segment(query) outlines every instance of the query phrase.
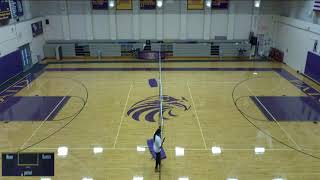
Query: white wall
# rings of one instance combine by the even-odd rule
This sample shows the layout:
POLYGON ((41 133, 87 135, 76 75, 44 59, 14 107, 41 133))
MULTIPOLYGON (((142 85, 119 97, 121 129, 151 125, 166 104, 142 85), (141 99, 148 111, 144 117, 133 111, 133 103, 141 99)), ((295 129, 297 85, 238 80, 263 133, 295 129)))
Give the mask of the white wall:
POLYGON ((213 39, 217 36, 224 36, 230 39, 247 39, 249 34, 252 21, 252 12, 253 0, 230 0, 230 6, 228 10, 215 10, 207 9, 199 11, 193 11, 187 10, 187 0, 165 0, 163 8, 156 10, 139 10, 139 0, 133 0, 133 10, 128 11, 106 10, 99 11, 91 9, 90 0, 75 0, 69 1, 61 0, 57 1, 49 0, 43 0, 39 4, 37 0, 33 0, 31 4, 31 10, 35 16, 44 16, 51 22, 45 29, 45 36, 46 40, 60 40, 73 39, 88 40, 92 39, 103 40, 156 39, 173 39, 182 40, 195 39, 204 40, 213 39))
POLYGON ((24 21, 4 26, 0 27, 0 57, 4 56, 13 52, 17 50, 21 46, 29 43, 33 62, 34 63, 38 62, 38 57, 42 59, 44 58, 43 47, 44 43, 45 45, 45 39, 43 35, 40 35, 34 38, 33 39, 32 33, 31 24, 35 22, 43 20, 43 18, 35 18, 33 19, 24 21))
POLYGON ((299 72, 304 72, 306 62, 307 52, 312 51, 315 40, 318 40, 320 43, 320 25, 315 24, 308 22, 291 18, 284 17, 280 17, 277 22, 277 28, 276 47, 283 51, 285 53, 284 60, 288 65, 295 69, 301 71, 299 72))
MULTIPOLYGON (((292 68, 301 72, 304 72, 308 50, 312 52, 315 40, 318 40, 320 43, 320 25, 306 21, 301 20, 287 17, 272 15, 262 15, 257 17, 256 34, 263 34, 268 37, 272 38, 271 46, 275 47, 279 49, 284 52, 284 62, 292 68)), ((320 46, 318 49, 318 53, 320 53, 320 46)))
POLYGON ((0 57, 4 56, 16 50, 17 50, 18 44, 17 36, 16 32, 16 28, 15 25, 8 25, 6 26, 0 27, 0 57))

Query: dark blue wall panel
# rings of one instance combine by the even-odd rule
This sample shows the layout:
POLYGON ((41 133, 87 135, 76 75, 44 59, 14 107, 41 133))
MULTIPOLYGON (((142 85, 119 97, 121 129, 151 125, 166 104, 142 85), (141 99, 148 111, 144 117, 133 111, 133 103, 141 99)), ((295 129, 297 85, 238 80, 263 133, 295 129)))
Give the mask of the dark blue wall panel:
POLYGON ((0 85, 9 79, 23 71, 22 61, 21 59, 21 55, 19 50, 16 51, 1 58, 0 59, 0 85))
POLYGON ((307 60, 306 63, 305 70, 304 74, 310 77, 314 80, 320 83, 320 56, 314 53, 310 52, 308 52, 307 60))

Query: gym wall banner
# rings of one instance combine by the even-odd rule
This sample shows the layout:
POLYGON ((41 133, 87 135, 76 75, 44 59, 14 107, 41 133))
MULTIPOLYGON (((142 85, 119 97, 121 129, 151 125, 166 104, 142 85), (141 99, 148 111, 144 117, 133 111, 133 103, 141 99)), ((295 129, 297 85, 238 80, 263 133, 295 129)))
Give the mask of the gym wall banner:
POLYGON ((204 8, 204 1, 202 0, 188 0, 187 3, 187 9, 190 10, 203 10, 204 8))
POLYGON ((119 10, 132 10, 132 0, 117 0, 116 3, 117 1, 116 9, 119 10))
POLYGON ((230 0, 212 0, 212 3, 211 8, 214 9, 228 9, 229 1, 230 0))
POLYGON ((95 10, 107 10, 109 7, 108 0, 93 0, 91 1, 92 3, 92 9, 95 10))
POLYGON ((152 10, 156 9, 156 0, 140 0, 140 9, 143 10, 152 10))
POLYGON ((7 20, 11 18, 11 14, 9 0, 0 0, 0 21, 2 21, 7 20))
POLYGON ((24 15, 22 0, 11 0, 10 3, 11 1, 11 6, 12 14, 13 18, 17 18, 24 15))

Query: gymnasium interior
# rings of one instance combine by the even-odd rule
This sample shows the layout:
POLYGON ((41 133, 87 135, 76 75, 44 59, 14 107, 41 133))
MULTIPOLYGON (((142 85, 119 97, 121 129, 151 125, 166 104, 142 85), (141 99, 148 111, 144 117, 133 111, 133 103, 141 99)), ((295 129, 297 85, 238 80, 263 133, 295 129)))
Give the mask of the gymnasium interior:
POLYGON ((320 179, 320 45, 320 0, 0 0, 0 124, 1 180, 205 180, 313 180, 320 179), (156 162, 161 162, 160 167, 155 166, 156 162))

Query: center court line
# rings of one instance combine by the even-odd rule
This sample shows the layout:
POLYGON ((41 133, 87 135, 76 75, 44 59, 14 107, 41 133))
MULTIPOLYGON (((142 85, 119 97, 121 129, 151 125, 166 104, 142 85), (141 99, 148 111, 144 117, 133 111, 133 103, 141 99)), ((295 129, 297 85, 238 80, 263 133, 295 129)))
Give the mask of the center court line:
POLYGON ((56 110, 59 106, 71 92, 73 89, 73 88, 69 90, 66 96, 63 97, 60 101, 55 107, 47 116, 37 128, 37 129, 33 131, 32 135, 28 138, 20 148, 20 149, 24 149, 23 148, 33 137, 44 124, 56 110))
POLYGON ((123 111, 120 122, 118 129, 118 130, 115 141, 113 147, 115 150, 116 146, 116 145, 120 131, 121 127, 125 114, 126 108, 127 108, 128 100, 129 100, 131 91, 133 86, 131 82, 130 87, 130 89, 129 89, 125 105, 123 111))
POLYGON ((207 147, 203 133, 200 121, 199 120, 198 114, 196 108, 193 98, 189 84, 188 80, 187 82, 187 86, 189 91, 190 97, 191 98, 194 109, 194 110, 198 124, 202 137, 202 138, 204 145, 205 149, 207 149, 207 147))
POLYGON ((246 86, 248 90, 255 98, 259 103, 272 118, 276 123, 279 127, 287 136, 297 147, 300 151, 301 149, 301 148, 285 129, 281 127, 277 120, 276 119, 272 114, 263 104, 254 94, 248 86, 246 84, 246 86))

